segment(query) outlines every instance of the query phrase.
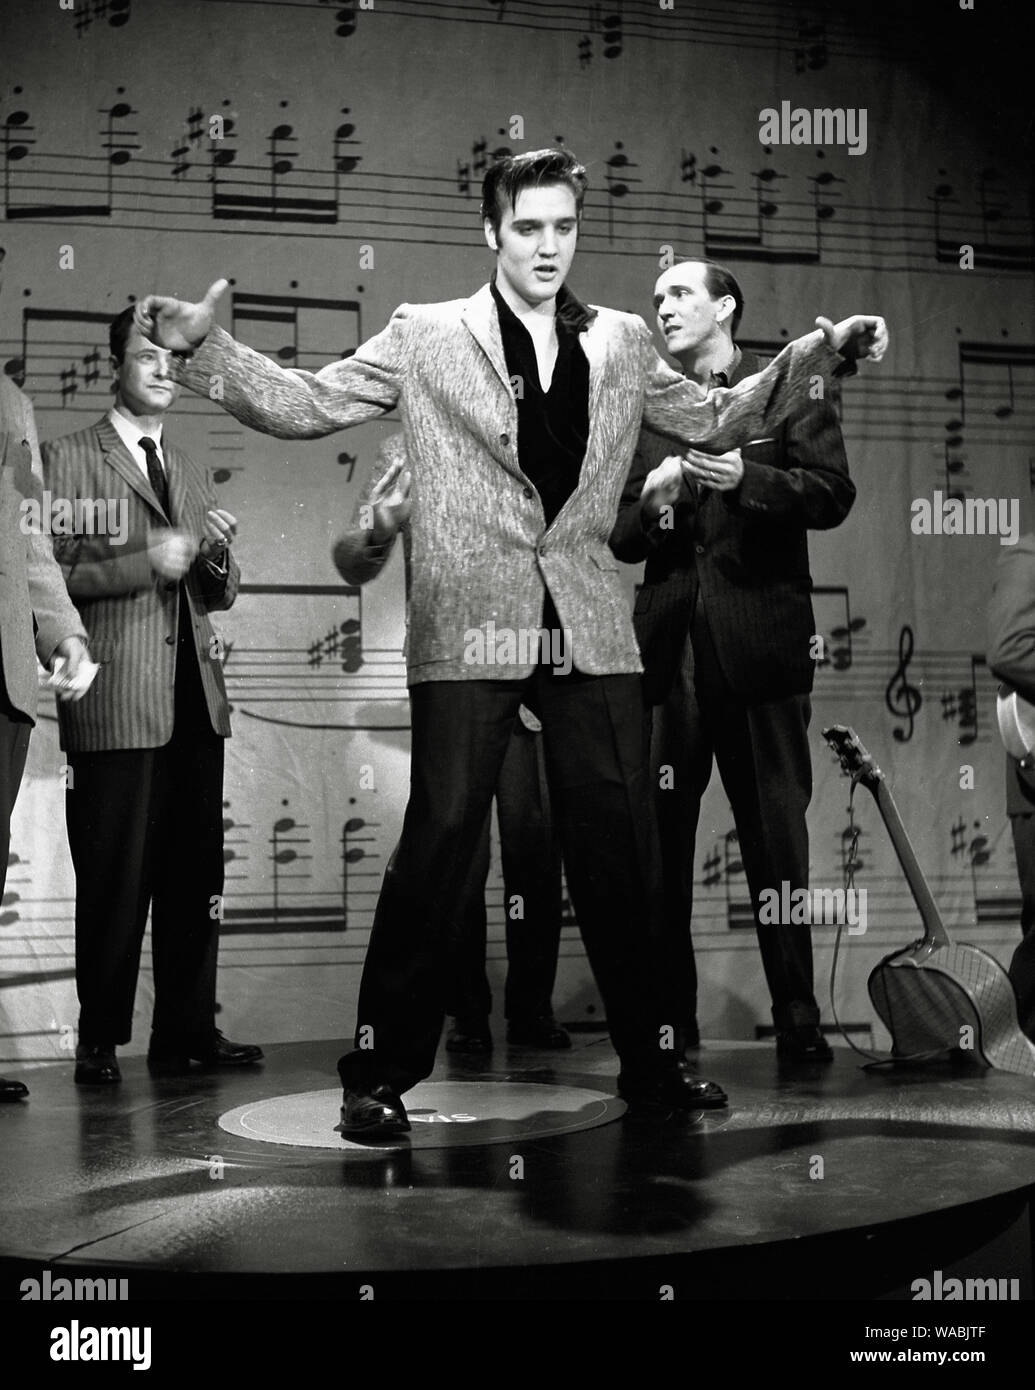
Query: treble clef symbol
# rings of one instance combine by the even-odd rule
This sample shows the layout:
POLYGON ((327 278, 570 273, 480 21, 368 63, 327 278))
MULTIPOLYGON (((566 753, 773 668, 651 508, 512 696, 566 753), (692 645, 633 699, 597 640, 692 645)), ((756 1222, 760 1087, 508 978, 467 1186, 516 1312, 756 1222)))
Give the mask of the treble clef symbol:
POLYGON ((908 742, 913 735, 915 717, 922 705, 922 695, 918 688, 909 683, 906 677, 906 670, 914 649, 914 637, 910 625, 903 625, 899 639, 899 658, 898 665, 886 689, 885 699, 888 710, 894 715, 908 720, 907 728, 894 728, 893 736, 897 742, 908 742))

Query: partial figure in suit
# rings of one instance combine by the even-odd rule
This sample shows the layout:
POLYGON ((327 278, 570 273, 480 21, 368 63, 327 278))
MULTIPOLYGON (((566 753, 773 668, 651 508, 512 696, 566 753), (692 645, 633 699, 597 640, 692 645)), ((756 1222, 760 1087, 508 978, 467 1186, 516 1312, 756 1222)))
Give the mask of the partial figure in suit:
POLYGON ((84 701, 61 712, 60 733, 73 775, 66 796, 66 823, 76 878, 76 975, 80 1012, 75 1081, 86 1086, 112 1084, 121 1080, 115 1048, 129 1041, 142 941, 150 905, 155 1001, 147 1065, 155 1075, 186 1073, 193 1059, 209 1066, 240 1066, 260 1059, 259 1047, 229 1042, 215 1027, 217 952, 224 880, 222 812, 224 741, 231 733, 219 644, 207 614, 233 605, 240 575, 230 548, 237 522, 215 504, 210 474, 165 438, 162 420, 177 396, 166 352, 139 335, 130 307, 112 321, 110 339, 116 405, 93 426, 43 446, 47 484, 56 498, 104 500, 119 529, 79 525, 73 534, 55 536, 55 553, 88 626, 100 673, 84 701))
MULTIPOLYGON (((520 706, 495 792, 503 872, 508 966, 504 1001, 508 1043, 550 1049, 570 1048, 570 1036, 553 1018, 552 995, 558 958, 562 908, 562 877, 560 845, 551 814, 540 723, 525 705, 520 706)), ((490 865, 490 820, 488 816, 466 881, 454 908, 446 1012, 454 1021, 445 1038, 447 1052, 484 1053, 493 1049, 490 1021, 492 998, 486 971, 487 925, 485 891, 490 865)), ((367 484, 356 503, 351 528, 340 536, 333 549, 334 564, 348 584, 362 585, 380 573, 402 531, 408 595, 410 586, 409 514, 411 481, 402 434, 383 442, 367 484)))
MULTIPOLYGON (((809 925, 759 923, 760 896, 766 889, 808 888, 809 850, 806 814, 813 786, 808 734, 814 673, 812 590, 806 532, 835 527, 846 518, 855 497, 836 413, 826 400, 803 400, 767 435, 719 458, 680 457, 662 435, 643 431, 623 494, 610 547, 622 561, 647 561, 633 616, 645 668, 645 693, 654 710, 651 758, 661 838, 670 969, 678 991, 681 1040, 687 1048, 697 1045, 697 980, 691 934, 694 852, 701 801, 715 761, 733 811, 782 1058, 827 1061, 832 1054, 819 1029, 809 925)), ((735 385, 759 370, 758 359, 734 343, 744 303, 738 283, 725 267, 706 260, 686 260, 665 270, 656 283, 654 301, 660 330, 687 377, 701 385, 735 385)))
POLYGON ((412 475, 410 627, 408 657, 412 728, 411 792, 399 845, 382 887, 361 983, 355 1049, 338 1062, 344 1090, 341 1132, 376 1137, 410 1129, 401 1095, 431 1073, 445 1014, 447 925, 485 823, 519 706, 526 703, 542 722, 550 787, 572 899, 620 1063, 619 1090, 630 1102, 663 1112, 726 1104, 722 1089, 681 1069, 668 1043, 656 961, 655 852, 638 650, 618 571, 607 545, 641 421, 684 441, 727 449, 770 430, 808 391, 809 378, 847 368, 845 356, 882 355, 888 336, 882 319, 858 316, 794 342, 761 374, 731 389, 706 392, 661 364, 642 319, 581 304, 564 284, 574 253, 586 179, 570 152, 550 150, 503 158, 485 173, 482 210, 485 238, 497 258, 494 280, 468 300, 400 307, 380 334, 318 373, 284 369, 212 325, 222 280, 197 305, 153 295, 138 303, 138 327, 184 358, 180 378, 199 393, 218 375, 224 407, 244 422, 281 438, 316 438, 399 408, 412 475), (543 632, 559 661, 540 659, 543 632))
MULTIPOLYGON (((1035 704, 1035 535, 1030 533, 1001 550, 989 609, 987 663, 992 672, 1031 704, 1035 704)), ((1020 926, 1022 938, 1014 953, 1008 972, 1018 997, 1018 1016, 1021 1029, 1035 1041, 1035 760, 1030 755, 1022 760, 1006 755, 1006 805, 1014 844, 1022 902, 1020 926)))
MULTIPOLYGON (((84 626, 67 593, 46 532, 50 517, 43 517, 42 471, 33 410, 28 398, 6 377, 0 374, 0 626, 0 896, 4 891, 10 851, 11 818, 22 778, 37 707, 38 677, 37 660, 50 669, 58 657, 64 660, 57 697, 62 702, 83 698, 74 687, 82 662, 89 659, 84 626)), ((23 1082, 0 1077, 0 1101, 16 1101, 29 1095, 23 1082)), ((5 253, 0 247, 0 277, 5 253)))

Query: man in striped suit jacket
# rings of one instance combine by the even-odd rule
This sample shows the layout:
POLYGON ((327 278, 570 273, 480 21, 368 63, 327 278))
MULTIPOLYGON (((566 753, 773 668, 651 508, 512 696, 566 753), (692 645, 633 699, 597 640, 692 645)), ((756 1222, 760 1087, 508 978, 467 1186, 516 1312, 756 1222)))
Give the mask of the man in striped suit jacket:
POLYGON ((525 702, 540 719, 572 899, 621 1063, 619 1091, 638 1106, 685 1110, 727 1103, 721 1088, 681 1070, 671 1052, 655 957, 655 841, 643 724, 639 654, 617 566, 607 545, 641 420, 683 441, 728 448, 769 430, 808 391, 809 381, 846 365, 838 350, 880 356, 887 340, 882 319, 857 317, 793 343, 760 375, 732 390, 707 392, 663 366, 641 318, 580 304, 564 283, 574 252, 587 178, 569 152, 553 150, 508 157, 489 168, 483 187, 483 230, 497 261, 494 280, 468 300, 400 307, 383 332, 319 373, 283 369, 212 325, 221 281, 197 305, 151 294, 137 305, 137 326, 174 351, 192 354, 180 371, 185 384, 207 394, 218 380, 223 405, 244 422, 281 438, 318 437, 399 408, 412 474, 410 631, 407 655, 412 719, 411 788, 400 844, 381 891, 361 986, 355 1050, 338 1062, 344 1090, 342 1133, 379 1135, 410 1129, 400 1094, 431 1073, 444 1016, 444 936, 487 815, 517 710, 525 702), (541 659, 541 632, 552 655, 573 654, 574 664, 541 659))
MULTIPOLYGON (((42 522, 41 468, 33 410, 28 399, 10 380, 0 374, 0 631, 0 895, 4 888, 9 859, 11 818, 20 786, 37 707, 38 661, 49 667, 57 657, 64 658, 63 680, 71 681, 87 654, 85 629, 67 593, 42 522)), ((29 1094, 23 1082, 0 1077, 0 1101, 17 1101, 29 1094)), ((59 700, 82 698, 79 692, 59 691, 59 700)), ((0 267, 6 255, 0 247, 0 267)))
POLYGON ((86 698, 60 714, 60 733, 72 773, 66 797, 66 822, 76 877, 76 973, 80 1012, 75 1080, 80 1084, 107 1085, 121 1080, 114 1048, 129 1041, 143 933, 151 905, 155 999, 148 1063, 154 1075, 186 1072, 192 1059, 216 1067, 257 1061, 259 1048, 229 1042, 215 1028, 215 983, 223 885, 222 785, 225 738, 231 734, 219 643, 207 614, 233 605, 240 575, 230 548, 236 524, 231 514, 215 508, 210 473, 166 440, 162 422, 178 391, 169 373, 169 354, 140 336, 129 308, 112 321, 110 337, 115 407, 93 426, 43 446, 45 474, 55 513, 55 553, 83 613, 100 673, 86 698))

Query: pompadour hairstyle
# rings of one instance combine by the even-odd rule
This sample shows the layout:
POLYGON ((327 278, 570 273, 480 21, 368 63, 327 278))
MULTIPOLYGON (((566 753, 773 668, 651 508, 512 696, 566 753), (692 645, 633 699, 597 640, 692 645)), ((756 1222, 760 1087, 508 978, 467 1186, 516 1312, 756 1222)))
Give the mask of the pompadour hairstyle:
POLYGON ((507 206, 514 207, 518 195, 522 190, 543 185, 563 184, 570 188, 575 198, 576 212, 580 217, 588 182, 585 169, 567 150, 545 149, 507 157, 496 162, 487 171, 483 180, 481 214, 483 218, 489 220, 497 234, 507 206))

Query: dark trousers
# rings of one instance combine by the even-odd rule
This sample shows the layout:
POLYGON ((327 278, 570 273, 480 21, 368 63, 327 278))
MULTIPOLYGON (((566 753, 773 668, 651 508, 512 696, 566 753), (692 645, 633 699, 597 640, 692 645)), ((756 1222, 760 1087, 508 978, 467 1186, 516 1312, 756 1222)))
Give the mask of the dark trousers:
POLYGON ((1020 813, 1009 816, 1015 850, 1022 901, 1021 925, 1022 938, 1013 955, 1009 969, 1009 974, 1017 994, 1019 1026, 1030 1037, 1035 1039, 1035 929, 1035 819, 1035 815, 1020 813))
POLYGON ((224 878, 222 808, 224 740, 211 729, 194 655, 181 641, 177 670, 175 727, 171 742, 160 748, 68 754, 73 777, 66 794, 67 833, 76 877, 76 979, 80 1005, 79 1036, 82 1043, 119 1045, 130 1040, 139 963, 149 904, 151 908, 154 991, 153 1032, 169 1042, 210 1037, 214 1028, 217 955, 224 878))
POLYGON ((24 771, 32 725, 28 716, 18 711, 10 704, 3 681, 2 665, 0 665, 0 895, 4 889, 9 862, 11 819, 24 771))
POLYGON ((520 703, 525 702, 541 719, 552 806, 559 826, 569 888, 590 962, 606 1008, 611 1035, 626 1075, 653 1077, 675 1066, 674 1053, 663 1050, 664 1003, 658 997, 656 836, 647 772, 646 722, 639 676, 558 676, 541 666, 528 681, 433 682, 416 685, 410 692, 412 721, 411 788, 400 841, 385 875, 363 971, 354 1050, 338 1062, 344 1085, 360 1089, 384 1083, 403 1093, 432 1072, 448 991, 448 927, 488 815, 520 703))
MULTIPOLYGON (((504 906, 508 965, 504 999, 506 1019, 523 1021, 552 1016, 552 994, 556 973, 561 925, 561 859, 559 839, 552 818, 542 737, 515 720, 495 791, 504 887, 504 906)), ((490 864, 490 827, 487 819, 465 884, 455 910, 451 976, 446 1012, 461 1020, 479 1024, 492 1013, 492 997, 486 974, 486 926, 485 887, 490 864)))
POLYGON ((654 710, 651 756, 662 854, 667 968, 683 1003, 679 1018, 688 1026, 696 1018, 697 978, 690 925, 693 905, 693 864, 701 801, 715 761, 734 815, 740 855, 752 901, 761 956, 771 998, 774 1023, 780 1029, 819 1023, 819 1011, 814 995, 810 926, 765 924, 758 921, 760 894, 788 882, 791 891, 808 887, 809 853, 806 815, 813 787, 808 732, 812 704, 806 695, 749 705, 732 691, 723 676, 702 604, 697 604, 686 653, 668 700, 654 710), (670 779, 659 776, 665 765, 673 768, 670 779))

